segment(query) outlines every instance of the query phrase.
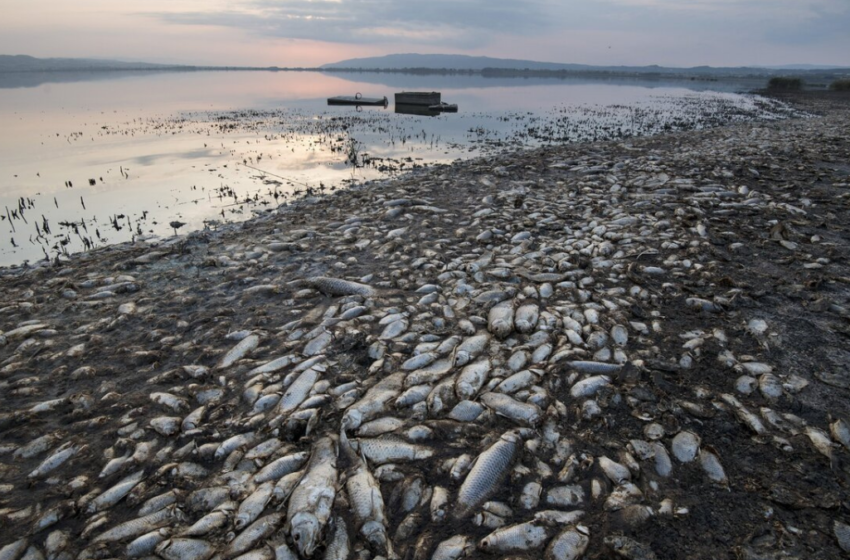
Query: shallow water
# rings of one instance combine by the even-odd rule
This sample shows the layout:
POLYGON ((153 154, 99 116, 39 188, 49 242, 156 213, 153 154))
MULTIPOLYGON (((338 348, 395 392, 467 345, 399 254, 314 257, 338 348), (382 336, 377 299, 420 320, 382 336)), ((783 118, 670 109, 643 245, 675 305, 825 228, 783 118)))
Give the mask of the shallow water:
POLYGON ((356 182, 380 178, 425 165, 551 143, 615 138, 722 124, 736 120, 785 117, 794 113, 773 101, 732 93, 738 87, 731 83, 493 79, 476 76, 409 76, 393 74, 324 74, 312 72, 193 72, 117 74, 111 79, 85 80, 85 76, 65 75, 66 81, 0 80, 0 265, 16 264, 151 235, 166 236, 248 218, 300 194, 326 192, 356 182), (459 113, 431 117, 394 113, 394 107, 327 107, 327 96, 360 94, 391 99, 394 91, 440 89, 444 101, 459 104, 459 113))

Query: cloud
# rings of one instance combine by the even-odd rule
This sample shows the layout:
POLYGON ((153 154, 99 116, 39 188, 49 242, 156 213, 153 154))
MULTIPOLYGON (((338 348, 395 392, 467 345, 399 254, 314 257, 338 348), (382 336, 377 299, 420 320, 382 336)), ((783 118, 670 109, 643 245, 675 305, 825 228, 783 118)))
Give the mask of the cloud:
POLYGON ((494 36, 508 34, 531 35, 552 30, 555 23, 550 16, 552 3, 544 1, 518 2, 511 0, 435 0, 425 3, 408 0, 303 0, 285 1, 255 0, 241 3, 226 11, 163 12, 148 14, 171 24, 214 26, 238 28, 254 34, 287 39, 304 39, 353 44, 396 43, 424 44, 467 49, 479 47, 490 42, 494 36))

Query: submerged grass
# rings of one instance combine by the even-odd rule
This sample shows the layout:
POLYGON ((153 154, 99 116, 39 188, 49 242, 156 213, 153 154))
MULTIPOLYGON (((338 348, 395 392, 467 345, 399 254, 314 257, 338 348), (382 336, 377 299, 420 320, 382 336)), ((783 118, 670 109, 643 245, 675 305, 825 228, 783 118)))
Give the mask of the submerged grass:
POLYGON ((801 78, 793 77, 774 77, 769 80, 767 90, 797 91, 801 90, 803 86, 803 81, 801 78))
POLYGON ((850 79, 840 79, 833 82, 830 86, 830 90, 837 91, 850 91, 850 79))

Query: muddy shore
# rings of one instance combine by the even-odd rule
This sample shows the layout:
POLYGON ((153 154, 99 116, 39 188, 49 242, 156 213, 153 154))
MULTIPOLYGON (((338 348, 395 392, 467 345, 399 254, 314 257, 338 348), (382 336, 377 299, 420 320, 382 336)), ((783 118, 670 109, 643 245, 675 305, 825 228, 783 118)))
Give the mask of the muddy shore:
MULTIPOLYGON (((543 409, 543 419, 525 423, 489 407, 468 423, 447 416, 461 398, 441 396, 445 404, 388 409, 379 415, 401 421, 389 434, 404 438, 412 427, 427 426, 428 460, 398 464, 399 479, 381 480, 389 534, 400 557, 429 559, 439 543, 459 534, 470 538, 464 557, 543 557, 544 548, 493 555, 476 544, 494 529, 467 519, 445 524, 432 520, 427 499, 408 510, 400 496, 415 475, 426 488, 445 487, 452 505, 464 477, 448 475, 442 464, 465 453, 476 457, 509 430, 520 429, 524 442, 508 479, 489 498, 510 505, 506 526, 533 520, 554 488, 567 484, 584 489, 586 498, 564 509, 585 511, 581 523, 590 533, 584 558, 842 558, 850 549, 850 440, 842 441, 842 423, 850 417, 850 99, 825 93, 784 97, 817 117, 754 123, 622 141, 569 145, 466 161, 297 202, 234 226, 147 243, 107 247, 54 264, 0 271, 0 549, 27 539, 20 549, 46 550, 49 535, 67 534, 67 557, 121 557, 127 541, 93 543, 99 533, 135 517, 146 500, 173 490, 181 513, 166 526, 174 535, 199 517, 182 503, 194 491, 220 482, 221 459, 202 450, 250 430, 281 441, 289 451, 310 451, 322 436, 339 435, 348 402, 331 389, 351 382, 358 386, 355 399, 434 343, 488 331, 491 380, 510 379, 517 353, 533 381, 513 392, 485 384, 470 402, 492 389, 543 409), (318 352, 329 360, 312 396, 326 395, 308 421, 269 428, 247 395, 249 379, 263 391, 286 380, 286 368, 257 382, 249 372, 283 355, 311 356, 313 342, 330 333, 318 352), (147 487, 112 507, 101 527, 85 506, 93 497, 140 468, 147 487), (516 308, 534 302, 542 316, 531 329, 493 327, 491 310, 507 300, 516 308), (611 364, 610 382, 593 394, 577 396, 570 388, 585 377, 582 362, 611 364), (183 417, 200 403, 207 408, 200 428, 167 434, 149 423, 161 415, 183 417), (317 277, 341 278, 371 286, 370 294, 339 295, 302 281, 317 277), (600 467, 600 456, 626 464, 635 492, 618 505, 609 500, 626 486, 600 467), (52 452, 68 441, 81 449, 47 476, 31 475, 52 452), (106 464, 153 440, 151 455, 99 478, 106 464), (635 440, 657 442, 672 450, 672 472, 663 472, 657 453, 642 456, 635 440), (699 460, 683 461, 675 450, 685 432, 698 435, 699 460), (257 347, 226 367, 221 359, 245 336, 258 336, 257 347), (520 493, 532 481, 543 487, 539 506, 521 507, 520 493), (34 439, 53 433, 56 440, 41 453, 17 453, 34 439), (150 397, 153 392, 173 394, 186 403, 169 412, 150 397), (401 522, 420 509, 422 518, 412 536, 398 533, 401 522), (404 330, 391 337, 380 320, 403 314, 404 330), (176 474, 162 466, 189 463, 203 467, 197 474, 176 474), (369 310, 359 318, 337 320, 350 303, 369 310), (710 455, 722 464, 722 476, 709 470, 710 455), (196 377, 184 367, 208 367, 208 374, 196 377), (51 523, 42 520, 51 507, 61 511, 51 523), (626 327, 627 341, 618 341, 614 327, 626 327)), ((372 553, 352 519, 348 527, 352 552, 372 553)), ((283 527, 253 546, 267 549, 292 540, 283 527)), ((204 537, 225 556, 229 529, 204 537)), ((351 517, 341 481, 333 515, 351 517)), ((247 483, 230 494, 238 503, 255 489, 247 483)), ((324 555, 327 530, 314 557, 324 555)))

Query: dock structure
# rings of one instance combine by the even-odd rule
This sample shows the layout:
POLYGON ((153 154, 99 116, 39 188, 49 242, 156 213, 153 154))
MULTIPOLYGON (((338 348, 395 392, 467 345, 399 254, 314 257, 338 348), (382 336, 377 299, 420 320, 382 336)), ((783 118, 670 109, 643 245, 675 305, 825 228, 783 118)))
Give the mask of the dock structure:
POLYGON ((361 106, 388 106, 388 100, 386 96, 382 98, 373 98, 363 97, 359 92, 354 96, 340 96, 328 98, 327 101, 328 105, 338 105, 361 106))
POLYGON ((419 105, 428 107, 441 104, 441 92, 402 92, 395 94, 395 105, 419 105))

